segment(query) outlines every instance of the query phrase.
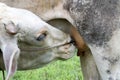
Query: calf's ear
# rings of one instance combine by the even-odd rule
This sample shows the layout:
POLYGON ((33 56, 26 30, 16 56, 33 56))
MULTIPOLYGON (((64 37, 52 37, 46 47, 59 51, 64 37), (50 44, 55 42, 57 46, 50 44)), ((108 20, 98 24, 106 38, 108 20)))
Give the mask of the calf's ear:
POLYGON ((17 69, 17 62, 20 52, 20 51, 17 44, 17 37, 15 37, 15 34, 18 33, 19 28, 11 21, 5 23, 3 23, 5 28, 5 31, 9 34, 11 35, 4 35, 4 37, 2 37, 0 41, 1 41, 1 49, 3 54, 3 58, 5 66, 6 72, 7 70, 7 75, 5 80, 11 80, 9 79, 13 76, 17 69), (6 38, 7 37, 9 38, 6 38))
POLYGON ((11 34, 12 35, 16 34, 19 30, 19 26, 14 24, 12 21, 9 21, 9 22, 5 24, 6 23, 3 23, 5 27, 7 33, 11 34))
POLYGON ((12 77, 13 76, 17 69, 17 60, 19 56, 20 51, 18 47, 17 46, 12 44, 11 42, 10 44, 3 45, 5 46, 3 48, 2 46, 3 58, 5 66, 5 68, 7 72, 6 80, 9 80, 11 76, 12 77))

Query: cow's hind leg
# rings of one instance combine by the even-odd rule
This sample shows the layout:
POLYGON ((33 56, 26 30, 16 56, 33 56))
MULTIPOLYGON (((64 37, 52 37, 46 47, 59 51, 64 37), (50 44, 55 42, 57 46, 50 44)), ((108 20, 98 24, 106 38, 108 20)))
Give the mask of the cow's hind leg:
POLYGON ((83 55, 80 56, 81 65, 83 74, 84 80, 102 80, 100 76, 96 65, 94 60, 93 56, 90 51, 86 51, 83 55))
POLYGON ((84 80, 101 80, 101 78, 98 71, 97 67, 92 54, 89 48, 86 44, 81 36, 75 27, 72 27, 71 31, 71 35, 75 41, 76 45, 76 46, 78 49, 78 56, 80 56, 81 65, 84 78, 84 80))

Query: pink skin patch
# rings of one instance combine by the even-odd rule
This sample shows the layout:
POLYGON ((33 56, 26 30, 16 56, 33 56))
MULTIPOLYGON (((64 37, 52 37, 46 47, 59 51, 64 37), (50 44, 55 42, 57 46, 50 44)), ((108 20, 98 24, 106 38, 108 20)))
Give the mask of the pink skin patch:
POLYGON ((9 80, 11 76, 12 77, 16 71, 17 67, 17 61, 19 54, 19 49, 15 47, 13 46, 15 45, 7 45, 3 51, 3 55, 5 66, 7 73, 7 75, 6 80, 9 80))

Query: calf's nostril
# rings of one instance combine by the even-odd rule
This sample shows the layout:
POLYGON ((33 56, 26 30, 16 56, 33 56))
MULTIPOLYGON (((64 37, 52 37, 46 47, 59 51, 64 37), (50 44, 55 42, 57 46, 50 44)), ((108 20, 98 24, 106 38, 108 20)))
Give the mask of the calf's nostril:
POLYGON ((70 45, 70 44, 66 45, 65 44, 64 49, 69 49, 70 45))
POLYGON ((71 45, 70 44, 66 44, 68 45, 65 45, 59 48, 61 51, 68 53, 69 51, 69 49, 71 45))

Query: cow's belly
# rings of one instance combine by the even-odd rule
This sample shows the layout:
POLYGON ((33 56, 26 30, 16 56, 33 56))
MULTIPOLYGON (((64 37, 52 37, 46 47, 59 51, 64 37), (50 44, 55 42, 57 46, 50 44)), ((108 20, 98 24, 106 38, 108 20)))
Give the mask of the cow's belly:
POLYGON ((92 46, 94 45, 90 46, 90 47, 96 62, 98 68, 100 73, 103 80, 120 80, 120 46, 119 48, 120 44, 120 30, 116 30, 118 31, 115 31, 110 41, 105 45, 103 46, 105 47, 92 46))

